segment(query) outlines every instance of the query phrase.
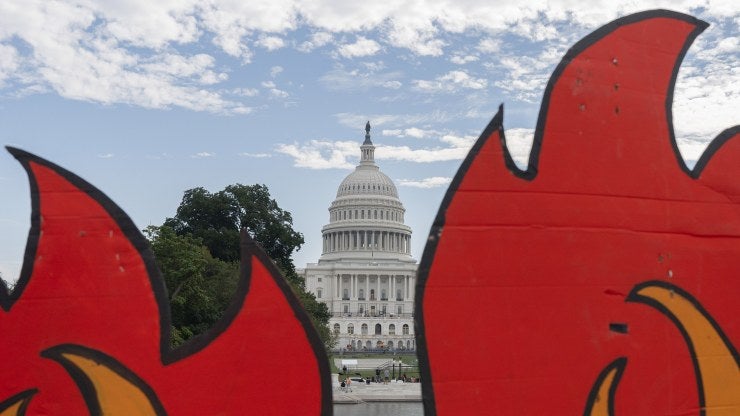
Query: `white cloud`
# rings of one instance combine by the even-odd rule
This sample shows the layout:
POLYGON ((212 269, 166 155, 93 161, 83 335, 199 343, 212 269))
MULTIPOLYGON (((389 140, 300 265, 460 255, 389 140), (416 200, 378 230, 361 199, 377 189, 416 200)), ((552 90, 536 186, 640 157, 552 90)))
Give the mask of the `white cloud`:
POLYGON ((451 62, 458 65, 463 65, 472 62, 478 61, 480 59, 476 56, 474 55, 455 55, 450 58, 451 62))
POLYGON ((254 43, 257 45, 270 51, 276 50, 284 47, 285 43, 284 39, 276 36, 262 36, 254 43))
POLYGON ((386 88, 391 89, 397 89, 401 88, 403 84, 399 81, 394 80, 392 81, 387 81, 382 83, 381 85, 386 88))
POLYGON ((466 71, 458 70, 453 70, 444 75, 438 77, 434 80, 430 81, 426 80, 416 80, 412 82, 418 90, 425 92, 455 92, 461 89, 472 89, 476 90, 486 88, 488 81, 482 78, 475 78, 470 76, 466 71))
POLYGON ((399 72, 378 73, 373 71, 368 72, 364 72, 357 69, 349 70, 339 68, 330 71, 323 75, 319 80, 325 87, 331 90, 342 91, 365 91, 371 88, 378 87, 389 89, 398 89, 403 85, 399 80, 403 75, 399 72))
POLYGON ((463 159, 468 152, 470 148, 452 147, 439 147, 418 149, 414 149, 408 146, 379 146, 376 150, 376 159, 381 160, 391 160, 412 162, 419 163, 426 163, 459 160, 463 159))
POLYGON ((533 141, 534 133, 534 129, 520 128, 505 129, 506 144, 509 151, 516 164, 520 169, 525 170, 527 167, 533 141))
POLYGON ((237 88, 231 91, 232 94, 247 97, 254 97, 258 95, 259 95, 259 90, 258 90, 254 88, 237 88))
POLYGON ((351 58, 375 55, 381 49, 380 45, 376 41, 360 36, 354 43, 341 45, 336 51, 344 58, 351 58))
POLYGON ((292 144, 279 144, 276 148, 277 152, 290 156, 294 159, 294 167, 314 169, 350 169, 354 167, 354 163, 351 163, 348 158, 355 158, 358 153, 358 143, 354 141, 311 140, 308 144, 300 145, 296 143, 292 144))
POLYGON ((480 51, 484 53, 496 53, 500 51, 501 43, 501 39, 489 38, 483 38, 478 44, 476 48, 480 51))
POLYGON ((273 79, 274 78, 285 70, 284 69, 282 66, 273 66, 270 71, 270 75, 273 79))
POLYGON ((289 97, 289 93, 286 91, 280 89, 274 88, 269 90, 271 96, 275 98, 283 99, 289 97))
MULTIPOLYGON (((734 62, 710 68, 715 78, 736 83, 738 38, 736 32, 740 11, 734 2, 707 0, 598 1, 585 6, 566 0, 530 3, 508 0, 493 3, 468 0, 453 2, 434 0, 411 2, 365 2, 348 5, 328 0, 310 1, 278 0, 258 2, 223 0, 104 1, 100 0, 71 1, 7 0, 0 2, 0 88, 18 84, 15 94, 54 92, 65 98, 108 104, 120 103, 159 109, 178 107, 198 111, 245 114, 252 110, 221 85, 231 73, 220 53, 200 54, 204 42, 212 42, 220 51, 248 64, 254 57, 249 45, 273 50, 291 43, 304 53, 335 43, 337 39, 357 37, 355 43, 338 45, 336 55, 348 58, 374 55, 393 47, 424 57, 444 56, 445 48, 462 34, 481 52, 499 54, 507 60, 490 60, 494 76, 503 71, 505 80, 489 81, 515 98, 536 103, 552 68, 575 39, 617 17, 644 9, 669 8, 719 22, 698 39, 724 24, 724 36, 706 44, 717 54, 734 62), (544 46, 546 53, 527 56, 513 55, 501 37, 513 35, 523 48, 544 46), (298 33, 311 33, 302 44, 293 39, 298 33)), ((700 114, 707 109, 700 123, 715 126, 728 120, 737 123, 729 108, 737 108, 733 89, 724 100, 724 112, 713 121, 708 118, 722 98, 718 88, 708 84, 710 99, 677 100, 676 113, 700 114), (700 110, 688 109, 697 104, 700 110)), ((423 91, 443 91, 486 88, 488 81, 452 72, 430 81, 418 80, 412 85, 423 91)), ((402 78, 391 78, 375 86, 397 90, 409 84, 402 78)), ((448 60, 457 65, 473 62, 474 54, 456 54, 448 60)), ((692 78, 686 74, 682 79, 690 85, 692 78)), ((276 90, 269 97, 284 95, 276 90)))
POLYGON ((397 182, 399 186, 420 188, 425 189, 435 188, 447 186, 451 182, 452 178, 448 177, 430 177, 419 180, 403 179, 398 179, 397 182))
POLYGON ((190 158, 210 158, 215 157, 215 153, 209 152, 207 152, 203 151, 205 152, 200 152, 190 156, 192 157, 190 158))
POLYGON ((146 160, 147 159, 154 160, 166 160, 174 158, 170 154, 166 153, 162 153, 160 154, 154 154, 156 155, 149 154, 145 155, 146 160))
POLYGON ((302 42, 297 48, 300 52, 308 53, 316 49, 326 45, 332 41, 333 37, 331 33, 323 32, 317 32, 310 36, 309 40, 302 42))
POLYGON ((215 60, 212 56, 205 54, 198 54, 191 57, 171 54, 166 54, 154 58, 151 62, 142 63, 140 67, 150 74, 160 76, 171 79, 192 79, 198 83, 208 85, 217 83, 225 80, 229 77, 224 73, 216 73, 210 69, 214 66, 215 60))
POLYGON ((16 49, 8 45, 0 44, 0 89, 4 86, 6 80, 12 77, 18 68, 19 57, 16 49))
MULTIPOLYGON (((358 125, 364 127, 367 120, 370 120, 371 124, 374 128, 380 126, 397 127, 401 127, 409 125, 424 125, 432 123, 443 123, 452 120, 457 120, 463 117, 468 117, 465 114, 451 113, 441 110, 431 110, 433 111, 415 114, 361 114, 345 112, 334 115, 339 123, 350 128, 356 128, 358 125)), ((473 118, 477 118, 480 116, 476 114, 473 118)))
POLYGON ((272 157, 272 155, 268 153, 256 153, 242 152, 237 155, 244 157, 255 158, 268 158, 272 157))
POLYGON ((272 81, 265 81, 260 84, 267 90, 272 98, 277 98, 281 99, 289 97, 289 93, 285 91, 278 88, 276 84, 272 81))
POLYGON ((714 137, 727 128, 740 123, 737 110, 740 106, 740 72, 738 65, 740 39, 736 36, 727 38, 723 36, 724 32, 718 27, 711 27, 698 39, 698 47, 690 49, 684 62, 679 70, 672 109, 677 143, 682 155, 691 167, 714 137))
POLYGON ((431 130, 427 130, 414 127, 403 129, 390 129, 382 130, 381 134, 385 136, 401 137, 424 138, 426 137, 439 135, 438 131, 431 130))
POLYGON ((536 57, 526 56, 518 54, 500 55, 495 64, 485 65, 494 72, 502 71, 505 77, 494 82, 495 86, 511 94, 515 99, 531 103, 540 103, 545 87, 552 71, 565 53, 557 48, 548 48, 536 57))

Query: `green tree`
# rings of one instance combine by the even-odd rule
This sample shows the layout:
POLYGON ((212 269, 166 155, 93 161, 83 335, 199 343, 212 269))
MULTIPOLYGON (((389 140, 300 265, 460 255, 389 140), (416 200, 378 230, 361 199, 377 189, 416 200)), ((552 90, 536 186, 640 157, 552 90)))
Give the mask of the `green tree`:
POLYGON ((256 240, 292 283, 302 285, 301 279, 296 275, 291 256, 304 242, 303 235, 292 228, 292 217, 290 213, 280 208, 275 200, 271 198, 268 188, 264 185, 248 185, 237 184, 228 186, 222 191, 211 193, 203 188, 194 188, 186 191, 174 217, 166 219, 165 224, 175 230, 178 235, 190 235, 200 238, 213 256, 224 261, 238 261, 240 257, 240 230, 245 227, 252 238, 256 240))
POLYGON ((218 321, 229 304, 236 288, 238 276, 238 264, 234 262, 226 262, 213 258, 208 250, 199 239, 189 235, 177 235, 172 228, 165 226, 158 227, 150 226, 145 231, 155 255, 157 264, 164 278, 170 303, 172 325, 171 330, 171 346, 177 346, 195 335, 205 331, 218 321))
POLYGON ((317 301, 314 295, 306 291, 303 280, 297 273, 291 256, 304 242, 303 235, 292 228, 292 217, 290 213, 280 208, 265 185, 248 185, 237 184, 228 186, 222 191, 212 193, 201 187, 186 190, 174 217, 166 219, 165 224, 149 234, 156 257, 164 275, 173 305, 173 340, 176 336, 183 340, 204 331, 222 315, 235 291, 238 278, 238 264, 240 257, 240 229, 245 228, 252 238, 261 246, 287 279, 312 321, 327 349, 334 346, 334 338, 328 327, 330 314, 325 304, 317 301), (230 273, 230 278, 223 277, 230 273))

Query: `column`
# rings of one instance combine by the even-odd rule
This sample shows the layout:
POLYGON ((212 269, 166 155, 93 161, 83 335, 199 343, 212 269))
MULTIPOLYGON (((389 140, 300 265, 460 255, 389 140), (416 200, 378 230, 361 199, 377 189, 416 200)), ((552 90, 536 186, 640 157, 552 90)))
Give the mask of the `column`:
POLYGON ((336 298, 340 298, 340 277, 338 274, 336 277, 336 298))
POLYGON ((389 299, 392 299, 394 302, 396 297, 395 290, 395 276, 393 275, 389 275, 390 283, 390 292, 389 299))

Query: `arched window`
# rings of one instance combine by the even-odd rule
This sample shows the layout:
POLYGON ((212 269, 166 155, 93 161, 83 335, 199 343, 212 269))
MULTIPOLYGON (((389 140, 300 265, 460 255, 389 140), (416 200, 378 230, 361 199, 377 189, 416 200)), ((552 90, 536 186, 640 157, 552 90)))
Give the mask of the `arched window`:
POLYGON ((352 323, 348 324, 347 331, 348 334, 354 334, 354 327, 352 323))
POLYGON ((359 300, 365 300, 365 294, 364 289, 360 288, 359 291, 359 300))
POLYGON ((366 324, 362 324, 361 329, 361 334, 363 335, 367 335, 368 333, 368 325, 366 324))
POLYGON ((317 289, 317 298, 320 299, 322 298, 322 289, 318 288, 320 289, 317 289))
POLYGON ((382 289, 381 292, 381 300, 387 300, 387 296, 386 289, 382 289))
POLYGON ((335 323, 333 327, 333 331, 335 335, 340 333, 340 325, 339 323, 335 323))
POLYGON ((375 291, 374 289, 370 289, 370 300, 375 300, 375 291))
POLYGON ((388 331, 389 335, 395 335, 395 325, 390 323, 388 331))
POLYGON ((381 335, 382 333, 382 329, 381 324, 376 324, 375 327, 375 335, 381 335))
POLYGON ((402 328, 402 334, 405 335, 409 335, 409 326, 408 324, 404 324, 402 328))
POLYGON ((396 299, 397 301, 401 301, 403 300, 402 291, 401 289, 397 289, 396 294, 396 299))
POLYGON ((349 293, 348 288, 344 288, 343 291, 343 300, 348 300, 349 298, 349 293))
POLYGON ((393 351, 394 345, 393 341, 389 341, 388 343, 388 347, 391 351, 392 349, 393 351))

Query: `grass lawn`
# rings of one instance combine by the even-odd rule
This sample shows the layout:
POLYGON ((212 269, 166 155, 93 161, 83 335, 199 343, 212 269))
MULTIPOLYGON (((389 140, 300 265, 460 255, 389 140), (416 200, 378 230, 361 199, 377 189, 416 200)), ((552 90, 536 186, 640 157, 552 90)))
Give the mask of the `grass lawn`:
MULTIPOLYGON (((332 373, 341 373, 341 368, 337 368, 334 362, 337 359, 360 359, 364 358, 385 360, 390 361, 394 359, 402 361, 402 372, 409 377, 419 378, 418 361, 416 355, 412 353, 401 354, 397 353, 395 355, 391 353, 387 354, 374 354, 352 353, 345 353, 341 355, 332 353, 329 357, 329 361, 332 373)), ((348 372, 353 376, 358 373, 365 378, 370 378, 375 376, 375 369, 354 369, 348 372)), ((393 369, 389 366, 389 372, 393 377, 393 369)), ((399 377, 398 368, 396 366, 396 378, 399 377)))

